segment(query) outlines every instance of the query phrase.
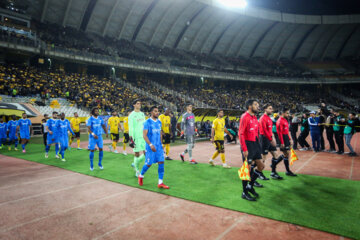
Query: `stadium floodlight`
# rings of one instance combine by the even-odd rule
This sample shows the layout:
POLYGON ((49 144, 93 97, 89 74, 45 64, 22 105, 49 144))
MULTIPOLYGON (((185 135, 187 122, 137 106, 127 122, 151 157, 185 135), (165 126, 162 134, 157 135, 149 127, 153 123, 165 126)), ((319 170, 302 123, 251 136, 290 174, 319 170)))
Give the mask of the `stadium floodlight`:
POLYGON ((247 5, 247 1, 245 0, 217 0, 218 3, 226 7, 231 8, 245 8, 247 5))

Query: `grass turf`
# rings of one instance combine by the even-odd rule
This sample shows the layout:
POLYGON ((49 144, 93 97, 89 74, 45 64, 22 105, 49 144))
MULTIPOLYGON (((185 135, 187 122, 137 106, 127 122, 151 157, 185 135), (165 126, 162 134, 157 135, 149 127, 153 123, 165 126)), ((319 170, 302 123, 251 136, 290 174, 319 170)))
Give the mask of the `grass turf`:
MULTIPOLYGON (((145 176, 143 189, 153 191, 184 199, 247 213, 273 219, 296 224, 360 240, 360 213, 359 209, 360 203, 360 183, 356 181, 306 175, 298 175, 298 177, 287 177, 282 181, 271 180, 264 182, 265 187, 261 189, 257 188, 257 192, 261 195, 257 202, 249 202, 241 199, 242 187, 235 168, 231 169, 224 169, 220 166, 212 167, 206 164, 193 165, 179 161, 166 161, 164 182, 172 188, 168 190, 158 190, 157 185, 157 166, 152 166, 145 176)), ((130 165, 133 159, 132 155, 126 156, 105 152, 103 162, 104 170, 100 170, 96 167, 92 173, 89 169, 88 150, 75 150, 67 151, 65 157, 67 161, 62 162, 54 157, 54 146, 50 152, 48 160, 44 158, 44 146, 39 144, 28 144, 26 155, 19 151, 8 151, 7 148, 0 150, 0 154, 54 166, 80 173, 139 188, 137 180, 130 165)), ((96 166, 98 155, 96 151, 94 165, 96 166)))

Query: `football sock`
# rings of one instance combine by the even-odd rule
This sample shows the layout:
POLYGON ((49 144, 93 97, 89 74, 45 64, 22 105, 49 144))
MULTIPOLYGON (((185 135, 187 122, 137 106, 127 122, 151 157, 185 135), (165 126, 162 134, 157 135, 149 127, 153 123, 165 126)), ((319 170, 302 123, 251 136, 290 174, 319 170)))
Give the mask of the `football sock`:
POLYGON ((192 160, 192 144, 191 146, 189 143, 188 148, 189 159, 192 160))
POLYGON ((164 175, 164 163, 160 164, 158 164, 158 172, 159 180, 162 180, 164 175))
POLYGON ((57 156, 59 152, 59 144, 55 144, 55 150, 57 156))
POLYGON ((116 149, 116 142, 113 142, 112 145, 114 152, 116 149))
POLYGON ((77 142, 77 147, 80 148, 80 139, 78 139, 77 142))
POLYGON ((284 158, 284 164, 287 172, 290 172, 289 163, 289 162, 288 158, 284 158))
POLYGON ((148 165, 145 164, 142 169, 141 171, 141 175, 144 176, 144 175, 147 171, 149 169, 148 165))
POLYGON ((135 163, 134 163, 136 171, 139 171, 140 165, 140 164, 144 159, 145 161, 145 156, 143 153, 140 157, 136 158, 135 163))
POLYGON ((213 154, 211 159, 214 160, 219 154, 219 152, 217 151, 215 151, 214 154, 213 154))
POLYGON ((124 140, 125 140, 124 138, 123 143, 123 151, 127 150, 126 149, 126 144, 124 140))
POLYGON ((248 181, 242 180, 243 192, 247 193, 248 191, 247 187, 248 181))
POLYGON ((102 164, 103 155, 103 151, 99 151, 99 161, 98 165, 101 166, 102 164))
POLYGON ((137 163, 138 159, 137 161, 138 157, 134 156, 134 159, 133 164, 135 168, 135 171, 139 171, 139 169, 137 167, 137 163))
POLYGON ((166 144, 165 146, 166 156, 170 155, 169 154, 170 148, 170 144, 166 144))
POLYGON ((18 141, 16 140, 15 140, 15 147, 16 149, 18 145, 18 141))
POLYGON ((22 149, 25 150, 25 144, 22 144, 22 149))
POLYGON ((50 149, 50 145, 47 145, 46 148, 46 153, 48 153, 50 149))
POLYGON ((252 188, 256 180, 260 175, 261 177, 261 173, 257 170, 253 170, 251 173, 250 178, 251 178, 250 185, 252 188))
POLYGON ((90 167, 93 168, 93 162, 94 156, 94 152, 90 151, 89 158, 90 156, 90 167))
POLYGON ((65 149, 64 147, 61 147, 61 149, 60 153, 62 157, 62 159, 64 159, 65 149))
POLYGON ((73 140, 71 136, 69 140, 69 144, 70 146, 73 142, 73 140))
POLYGON ((225 153, 220 153, 221 160, 224 165, 226 163, 225 158, 225 153))

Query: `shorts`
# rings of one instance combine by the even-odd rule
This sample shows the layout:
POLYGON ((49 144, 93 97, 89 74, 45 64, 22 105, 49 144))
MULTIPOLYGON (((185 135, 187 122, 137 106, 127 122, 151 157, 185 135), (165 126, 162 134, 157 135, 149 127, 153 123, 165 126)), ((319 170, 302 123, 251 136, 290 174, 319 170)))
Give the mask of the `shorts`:
POLYGON ((245 143, 247 147, 248 151, 248 157, 247 159, 249 164, 251 164, 254 160, 258 160, 262 159, 261 152, 261 147, 259 142, 258 139, 255 141, 247 141, 246 139, 245 143))
POLYGON ((129 134, 128 133, 124 133, 123 138, 123 140, 124 138, 123 143, 128 143, 129 141, 129 134))
POLYGON ((80 131, 78 132, 74 132, 74 136, 71 137, 73 138, 80 138, 80 131))
POLYGON ((185 136, 186 144, 191 145, 189 144, 195 145, 194 136, 195 135, 187 135, 185 136))
POLYGON ((30 138, 30 133, 28 132, 26 133, 20 132, 20 137, 21 139, 25 139, 29 140, 30 138))
POLYGON ((91 134, 89 138, 89 143, 88 148, 89 146, 89 150, 94 150, 96 145, 97 145, 99 149, 102 149, 103 147, 103 139, 101 135, 97 137, 99 138, 97 139, 95 139, 91 134))
POLYGON ((133 150, 133 152, 140 152, 145 151, 145 141, 142 137, 138 137, 140 138, 133 139, 135 144, 135 146, 133 150))
POLYGON ((223 151, 224 149, 224 140, 215 140, 214 143, 215 146, 217 151, 223 151))
POLYGON ((260 141, 262 149, 262 153, 263 155, 267 155, 269 151, 270 151, 270 152, 278 150, 276 148, 276 147, 272 145, 270 140, 265 136, 264 135, 260 135, 260 141))
POLYGON ((55 143, 59 143, 59 140, 57 136, 53 137, 53 135, 48 134, 47 137, 47 145, 50 145, 55 143))
POLYGON ((19 138, 15 135, 9 135, 9 141, 17 141, 18 139, 19 138))
POLYGON ((111 137, 112 141, 119 141, 119 134, 111 133, 111 137))
POLYGON ((163 144, 170 144, 171 139, 171 135, 169 133, 165 133, 163 136, 162 141, 163 144))
POLYGON ((59 138, 58 140, 60 144, 60 147, 63 148, 68 148, 69 141, 68 137, 64 137, 66 138, 59 138))
POLYGON ((288 135, 283 135, 284 147, 285 148, 280 148, 281 151, 286 151, 290 150, 290 140, 288 135))
POLYGON ((145 152, 145 164, 147 165, 151 165, 160 162, 164 162, 164 152, 162 146, 155 146, 155 147, 157 151, 155 152, 154 152, 150 149, 145 152))

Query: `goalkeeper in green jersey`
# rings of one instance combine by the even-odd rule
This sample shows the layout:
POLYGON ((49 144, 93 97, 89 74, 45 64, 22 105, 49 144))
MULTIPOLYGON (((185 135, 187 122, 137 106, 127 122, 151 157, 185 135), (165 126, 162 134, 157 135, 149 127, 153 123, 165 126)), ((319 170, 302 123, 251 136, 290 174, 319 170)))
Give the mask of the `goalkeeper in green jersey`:
POLYGON ((134 100, 133 105, 134 109, 129 116, 128 120, 129 122, 129 126, 130 146, 134 147, 133 151, 135 152, 134 161, 131 166, 135 169, 137 178, 140 173, 140 163, 144 161, 145 159, 145 141, 143 137, 143 127, 145 120, 145 114, 139 110, 141 110, 141 102, 138 98, 137 100, 134 100), (140 155, 142 151, 143 155, 140 155))

